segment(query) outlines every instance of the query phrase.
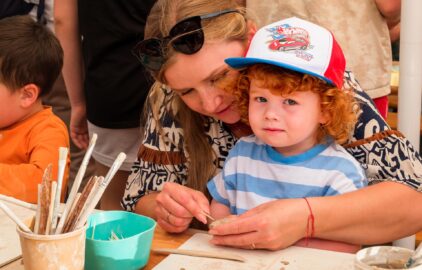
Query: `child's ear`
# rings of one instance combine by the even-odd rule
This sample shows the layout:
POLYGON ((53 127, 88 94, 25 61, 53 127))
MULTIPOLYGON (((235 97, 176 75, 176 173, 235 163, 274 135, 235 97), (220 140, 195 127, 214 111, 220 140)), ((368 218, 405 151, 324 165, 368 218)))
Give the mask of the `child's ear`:
POLYGON ((329 121, 330 117, 330 115, 325 111, 326 112, 322 111, 320 115, 319 123, 323 125, 327 123, 329 121))
POLYGON ((21 106, 25 108, 27 108, 29 107, 36 102, 39 96, 40 92, 40 88, 34 84, 27 84, 20 89, 20 94, 21 106))

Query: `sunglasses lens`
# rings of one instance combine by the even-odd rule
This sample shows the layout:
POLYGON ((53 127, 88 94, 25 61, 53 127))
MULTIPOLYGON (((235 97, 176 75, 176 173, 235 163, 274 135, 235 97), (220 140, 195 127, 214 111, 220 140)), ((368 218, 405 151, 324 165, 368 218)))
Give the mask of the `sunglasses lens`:
POLYGON ((186 54, 193 54, 200 50, 202 46, 204 41, 204 37, 201 25, 201 20, 199 16, 193 17, 185 20, 178 23, 172 28, 170 32, 170 36, 175 38, 171 42, 174 49, 179 52, 186 54))
POLYGON ((201 49, 202 46, 204 41, 204 38, 202 30, 197 30, 197 32, 188 34, 180 37, 175 40, 172 42, 172 46, 178 51, 185 54, 193 54, 197 52, 201 49))
POLYGON ((149 69, 154 71, 159 70, 162 65, 164 61, 164 58, 162 54, 162 41, 158 39, 149 39, 141 42, 134 47, 133 53, 144 66, 149 69))

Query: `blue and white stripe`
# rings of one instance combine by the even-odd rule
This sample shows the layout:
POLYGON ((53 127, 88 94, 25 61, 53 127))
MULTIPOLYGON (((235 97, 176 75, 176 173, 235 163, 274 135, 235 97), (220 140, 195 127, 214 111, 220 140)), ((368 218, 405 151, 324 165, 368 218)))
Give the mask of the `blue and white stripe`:
POLYGON ((219 202, 229 206, 233 214, 239 214, 260 204, 280 198, 295 198, 317 196, 330 196, 352 191, 362 187, 366 185, 366 177, 358 162, 340 146, 332 143, 328 145, 318 145, 304 153, 295 156, 285 157, 269 146, 264 144, 254 136, 249 136, 238 141, 235 147, 231 150, 221 173, 214 177, 208 184, 208 188, 212 196, 219 202))

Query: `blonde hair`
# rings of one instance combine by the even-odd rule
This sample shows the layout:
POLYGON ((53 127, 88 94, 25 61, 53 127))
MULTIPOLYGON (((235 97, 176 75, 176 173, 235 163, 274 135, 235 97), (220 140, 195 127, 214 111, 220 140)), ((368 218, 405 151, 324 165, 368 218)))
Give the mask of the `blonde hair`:
POLYGON ((264 64, 255 64, 241 71, 237 85, 229 84, 225 85, 225 90, 233 93, 236 98, 237 103, 241 116, 243 122, 248 123, 249 90, 251 80, 256 80, 259 86, 270 90, 273 94, 282 95, 287 95, 297 91, 310 91, 319 95, 321 106, 321 111, 327 115, 328 121, 320 127, 317 133, 317 143, 323 142, 327 135, 331 136, 337 143, 342 144, 348 140, 357 120, 358 106, 352 94, 346 89, 341 90, 316 77, 306 74, 284 69, 276 66, 264 64))
MULTIPOLYGON (((226 9, 237 9, 241 13, 230 13, 201 21, 201 23, 205 38, 205 42, 217 42, 225 40, 238 40, 245 43, 246 48, 248 28, 245 17, 245 10, 236 1, 228 0, 217 1, 201 0, 158 0, 153 7, 148 17, 145 32, 145 39, 152 38, 160 38, 168 36, 171 28, 179 21, 188 17, 206 14, 226 9)), ((184 133, 184 145, 189 157, 188 161, 187 186, 206 193, 206 183, 215 173, 216 166, 213 162, 216 156, 211 146, 205 133, 206 118, 202 115, 193 111, 185 105, 178 95, 172 94, 167 104, 164 104, 169 114, 173 116, 176 122, 181 125, 184 133)), ((156 80, 151 89, 148 99, 148 105, 151 107, 154 118, 159 125, 159 110, 164 105, 159 102, 163 100, 165 84, 164 72, 174 61, 174 55, 177 53, 169 45, 166 56, 167 60, 163 65, 160 70, 152 74, 156 80)), ((164 141, 172 143, 170 138, 166 137, 161 127, 158 126, 159 135, 164 141)))

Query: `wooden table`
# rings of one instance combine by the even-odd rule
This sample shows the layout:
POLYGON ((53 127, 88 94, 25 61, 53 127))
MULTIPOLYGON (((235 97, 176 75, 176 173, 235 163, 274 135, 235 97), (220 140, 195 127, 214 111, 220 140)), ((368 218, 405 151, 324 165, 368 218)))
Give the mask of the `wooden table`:
MULTIPOLYGON (((177 248, 192 236, 197 230, 190 229, 182 234, 170 234, 166 232, 158 225, 157 225, 154 236, 152 244, 152 248, 177 248)), ((147 270, 151 269, 160 262, 168 255, 158 254, 154 252, 151 252, 149 260, 147 266, 143 269, 147 270)))
MULTIPOLYGON (((191 229, 181 234, 170 234, 166 232, 160 227, 157 225, 154 235, 152 244, 152 248, 177 248, 188 240, 194 234, 201 231, 191 229)), ((16 257, 19 253, 19 239, 16 230, 16 225, 10 221, 7 217, 3 216, 0 210, 0 232, 2 236, 7 235, 17 237, 11 237, 11 240, 7 244, 3 243, 4 249, 0 248, 3 253, 0 253, 0 255, 11 249, 11 247, 17 247, 18 249, 13 253, 16 257)), ((167 255, 159 254, 152 252, 149 259, 148 264, 143 268, 147 270, 151 270, 164 259, 167 255)), ((0 270, 23 270, 24 268, 21 258, 0 267, 0 270)), ((22 208, 11 206, 23 221, 27 217, 33 215, 33 212, 22 208)), ((0 240, 2 240, 1 236, 0 240)))

